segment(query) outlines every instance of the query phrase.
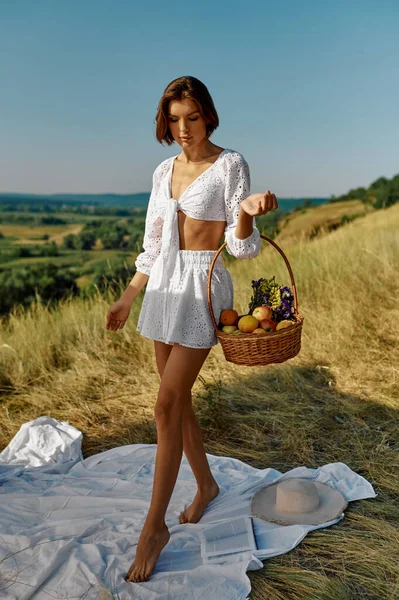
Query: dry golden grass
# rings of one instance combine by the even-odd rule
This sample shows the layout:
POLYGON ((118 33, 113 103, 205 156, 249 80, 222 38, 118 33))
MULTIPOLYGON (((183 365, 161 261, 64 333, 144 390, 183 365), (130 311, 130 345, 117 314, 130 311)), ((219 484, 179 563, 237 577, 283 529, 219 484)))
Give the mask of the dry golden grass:
MULTIPOLYGON (((212 350, 193 389, 194 406, 203 430, 206 451, 212 454, 233 456, 260 468, 273 467, 283 472, 302 465, 313 468, 339 460, 369 480, 378 494, 377 498, 350 503, 343 521, 331 527, 309 533, 294 551, 266 560, 262 570, 250 573, 253 600, 310 600, 399 599, 399 437, 398 433, 399 351, 398 267, 399 261, 399 205, 357 219, 318 240, 280 245, 290 261, 298 291, 299 312, 305 317, 300 355, 282 364, 265 367, 241 367, 225 362, 220 345, 212 350)), ((45 414, 71 423, 82 431, 84 457, 113 447, 135 443, 157 443, 153 412, 159 383, 152 343, 135 332, 140 300, 133 306, 131 315, 123 331, 112 332, 105 330, 105 316, 112 299, 99 296, 85 303, 78 299, 63 302, 55 313, 39 306, 20 314, 16 310, 7 325, 4 321, 0 332, 0 385, 2 390, 0 448, 5 447, 23 423, 45 414)), ((236 291, 235 308, 248 308, 251 279, 275 274, 277 282, 290 283, 285 264, 275 249, 266 243, 257 259, 235 263, 230 267, 236 291)))
POLYGON ((1 224, 1 231, 5 237, 17 237, 18 239, 10 242, 15 245, 24 244, 45 244, 54 241, 58 244, 62 244, 63 237, 69 234, 78 234, 84 226, 83 224, 75 224, 58 225, 13 225, 1 224), (44 235, 45 234, 49 234, 49 240, 28 239, 32 237, 36 238, 44 235))
POLYGON ((286 244, 296 242, 303 242, 307 241, 316 235, 320 235, 329 231, 329 227, 339 225, 342 216, 365 215, 375 210, 369 205, 365 205, 359 200, 346 201, 327 203, 318 206, 307 208, 306 210, 293 212, 284 217, 279 224, 281 231, 276 237, 276 242, 286 244))

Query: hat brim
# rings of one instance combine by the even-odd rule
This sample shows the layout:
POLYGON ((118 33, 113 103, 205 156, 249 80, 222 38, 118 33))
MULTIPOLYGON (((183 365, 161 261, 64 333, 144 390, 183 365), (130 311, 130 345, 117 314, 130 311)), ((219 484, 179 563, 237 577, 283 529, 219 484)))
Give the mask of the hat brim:
MULTIPOLYGON (((316 525, 333 520, 339 517, 348 505, 348 503, 342 493, 328 485, 317 481, 310 480, 317 486, 320 500, 319 507, 314 510, 310 513, 282 513, 276 509, 276 494, 277 486, 281 481, 269 485, 259 490, 252 496, 250 504, 250 511, 252 516, 258 517, 264 520, 284 525, 303 524, 316 525)), ((303 481, 304 478, 292 478, 289 480, 298 480, 303 481)))

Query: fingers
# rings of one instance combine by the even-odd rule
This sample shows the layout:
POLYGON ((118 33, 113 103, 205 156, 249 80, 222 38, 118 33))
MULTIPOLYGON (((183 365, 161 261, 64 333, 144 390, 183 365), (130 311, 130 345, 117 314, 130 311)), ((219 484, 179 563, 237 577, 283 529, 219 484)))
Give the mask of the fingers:
POLYGON ((115 331, 124 327, 126 321, 110 319, 107 323, 105 327, 109 330, 115 331))
POLYGON ((276 195, 270 192, 270 190, 267 190, 263 196, 263 198, 259 199, 258 204, 259 215, 260 214, 265 214, 270 211, 277 208, 278 206, 276 195))

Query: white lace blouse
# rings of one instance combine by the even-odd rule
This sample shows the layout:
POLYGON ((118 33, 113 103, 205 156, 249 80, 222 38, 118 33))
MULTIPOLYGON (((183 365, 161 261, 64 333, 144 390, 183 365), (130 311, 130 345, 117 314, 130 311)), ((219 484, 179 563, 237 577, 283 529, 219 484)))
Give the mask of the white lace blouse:
POLYGON ((167 158, 157 166, 153 174, 153 184, 147 210, 143 246, 144 251, 138 255, 135 262, 136 270, 150 276, 151 269, 156 259, 161 253, 170 260, 179 247, 179 239, 177 211, 180 210, 190 217, 201 220, 226 221, 226 227, 224 232, 227 252, 240 260, 257 256, 260 250, 261 240, 254 216, 253 221, 253 232, 246 239, 238 239, 235 234, 241 201, 250 195, 250 175, 248 163, 240 152, 226 148, 219 155, 215 162, 189 185, 178 201, 171 197, 171 183, 174 160, 178 155, 167 158))

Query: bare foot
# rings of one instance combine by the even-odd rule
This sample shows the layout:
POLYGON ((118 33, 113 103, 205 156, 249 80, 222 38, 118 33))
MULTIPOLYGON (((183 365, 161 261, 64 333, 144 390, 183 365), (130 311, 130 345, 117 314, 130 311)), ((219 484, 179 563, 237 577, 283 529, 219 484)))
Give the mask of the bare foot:
POLYGON ((169 540, 170 536, 169 531, 166 525, 160 530, 155 530, 144 526, 140 535, 134 560, 124 580, 128 582, 133 581, 135 582, 146 581, 154 569, 160 553, 169 540))
POLYGON ((201 517, 206 507, 212 499, 213 500, 219 493, 220 489, 216 481, 209 488, 200 491, 198 490, 194 499, 192 503, 185 511, 181 512, 180 517, 180 523, 197 523, 201 517))

